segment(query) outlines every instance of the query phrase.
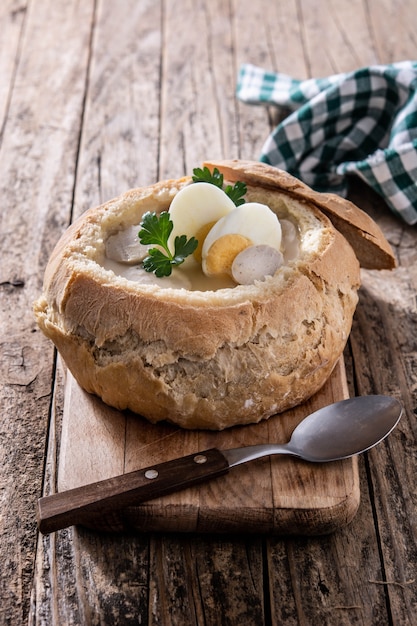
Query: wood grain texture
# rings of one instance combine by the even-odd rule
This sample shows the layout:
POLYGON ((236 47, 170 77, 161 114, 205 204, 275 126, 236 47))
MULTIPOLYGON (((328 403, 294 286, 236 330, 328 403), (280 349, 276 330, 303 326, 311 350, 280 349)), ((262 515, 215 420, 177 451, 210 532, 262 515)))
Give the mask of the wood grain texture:
POLYGON ((16 70, 19 60, 22 29, 24 25, 27 6, 25 2, 3 2, 0 7, 0 22, 2 29, 2 36, 0 40, 0 71, 2 78, 0 86, 0 145, 4 131, 7 118, 16 75, 16 70))
MULTIPOLYGON (((388 440, 360 459, 361 505, 352 523, 327 537, 276 537, 253 534, 99 533, 80 528, 61 531, 48 537, 37 537, 34 515, 36 498, 56 490, 65 384, 51 346, 36 332, 30 306, 40 291, 43 269, 55 242, 72 219, 86 209, 133 186, 184 173, 204 158, 257 158, 268 133, 283 112, 245 105, 234 98, 239 64, 248 62, 303 78, 354 69, 358 66, 416 58, 415 0, 175 0, 55 2, 51 0, 2 0, 0 11, 0 179, 2 206, 0 213, 0 329, 1 333, 0 388, 0 623, 8 625, 127 624, 211 626, 379 625, 414 626, 417 601, 416 491, 417 321, 417 233, 393 216, 380 200, 359 182, 351 187, 352 199, 372 214, 395 249, 399 266, 393 273, 363 272, 363 286, 345 359, 351 394, 388 393, 402 399, 406 415, 388 440)), ((135 445, 126 448, 125 467, 135 466, 135 445)), ((172 439, 172 452, 181 454, 191 443, 172 439)), ((121 460, 104 458, 108 472, 121 460)), ((157 456, 157 446, 150 436, 147 447, 157 456)))
POLYGON ((162 18, 161 2, 150 0, 126 0, 122 2, 98 1, 92 33, 91 61, 88 70, 88 88, 83 115, 83 130, 77 166, 74 199, 74 218, 92 206, 97 206, 130 188, 148 184, 158 179, 158 155, 161 131, 160 127, 162 42, 160 26, 162 18))

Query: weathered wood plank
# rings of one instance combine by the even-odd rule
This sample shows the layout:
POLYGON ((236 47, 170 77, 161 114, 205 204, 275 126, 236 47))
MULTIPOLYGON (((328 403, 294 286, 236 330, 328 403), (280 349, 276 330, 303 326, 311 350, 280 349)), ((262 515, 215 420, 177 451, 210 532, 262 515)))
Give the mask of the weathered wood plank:
MULTIPOLYGON (((238 0, 234 0, 233 5, 233 21, 234 43, 233 56, 236 60, 236 66, 237 72, 243 63, 250 63, 267 69, 280 70, 280 58, 277 61, 273 46, 274 37, 271 33, 274 18, 270 14, 270 3, 264 0, 257 2, 248 2, 243 12, 238 0)), ((237 113, 239 124, 239 157, 245 159, 257 159, 270 129, 267 109, 263 106, 255 107, 238 102, 237 113)), ((294 3, 290 2, 291 8, 294 3)))
MULTIPOLYGON (((225 125, 227 119, 231 125, 231 106, 233 109, 234 78, 232 79, 233 67, 230 63, 230 56, 226 61, 224 56, 227 49, 219 27, 227 27, 229 21, 220 17, 227 12, 227 4, 210 6, 205 0, 185 0, 180 3, 166 3, 163 27, 164 36, 163 45, 161 109, 160 167, 159 174, 161 179, 191 174, 194 167, 199 166, 208 154, 222 154, 227 150, 236 152, 236 139, 228 134, 234 129, 225 125), (223 43, 219 50, 215 45, 215 41, 223 43), (211 32, 216 33, 216 38, 212 41, 211 32)), ((228 31, 225 35, 230 41, 231 35, 228 31)))
MULTIPOLYGON (((352 336, 352 345, 355 361, 359 393, 370 393, 380 390, 400 398, 404 406, 404 415, 397 429, 385 443, 369 453, 369 481, 377 517, 379 538, 383 562, 381 576, 373 579, 375 584, 385 585, 392 613, 398 623, 412 623, 417 601, 417 584, 414 565, 417 559, 417 544, 414 530, 417 523, 417 495, 414 487, 415 479, 415 454, 416 442, 415 409, 417 402, 417 319, 415 299, 417 285, 415 265, 408 267, 406 263, 390 274, 386 275, 364 272, 361 305, 357 311, 355 327, 352 336)), ((414 241, 412 257, 415 256, 416 232, 409 227, 403 226, 404 239, 410 236, 414 241)))
POLYGON ((415 25, 415 11, 416 7, 413 1, 406 1, 392 2, 389 0, 372 0, 368 3, 367 12, 367 18, 374 47, 379 61, 385 63, 390 63, 408 59, 414 59, 416 46, 415 25))
POLYGON ((153 573, 150 588, 150 599, 149 626, 165 625, 172 626, 179 624, 221 626, 233 626, 243 623, 248 626, 258 626, 265 623, 264 594, 264 586, 262 562, 262 544, 259 538, 235 537, 227 536, 216 539, 208 539, 192 536, 188 539, 175 537, 154 537, 151 543, 150 566, 153 573))
MULTIPOLYGON (((31 310, 33 301, 39 293, 44 265, 56 239, 69 220, 84 86, 92 3, 86 2, 76 6, 43 0, 31 2, 25 19, 23 36, 18 45, 20 51, 15 75, 10 83, 14 70, 0 77, 0 83, 11 88, 0 152, 0 181, 2 208, 0 216, 1 248, 0 289, 1 349, 0 403, 2 414, 0 425, 1 456, 0 473, 2 513, 0 520, 0 596, 0 621, 5 624, 24 624, 28 613, 36 539, 34 511, 35 502, 41 491, 47 423, 52 387, 54 359, 52 346, 37 333, 31 310)), ((17 26, 13 21, 22 19, 16 3, 2 3, 2 26, 7 31, 5 7, 9 9, 13 27, 5 41, 12 43, 11 37, 17 26)))
POLYGON ((161 3, 150 0, 138 2, 131 0, 122 3, 104 0, 97 2, 97 15, 92 47, 92 57, 89 72, 88 91, 85 106, 82 138, 77 169, 74 218, 87 209, 100 204, 131 188, 149 184, 158 180, 158 155, 160 136, 160 115, 161 37, 160 27, 161 17, 161 3))
POLYGON ((333 0, 327 3, 325 8, 318 10, 313 0, 302 0, 300 4, 300 11, 299 15, 302 25, 303 43, 309 75, 313 77, 319 77, 353 70, 364 65, 368 65, 377 62, 375 46, 369 24, 367 3, 363 0, 354 0, 350 2, 340 2, 333 0))
POLYGON ((27 7, 27 2, 19 2, 16 0, 5 0, 1 3, 0 10, 0 28, 1 32, 0 43, 0 143, 2 139, 15 78, 17 66, 18 66, 21 41, 27 7))
POLYGON ((275 618, 273 625, 283 623, 291 625, 316 623, 345 625, 358 624, 380 624, 387 623, 385 590, 379 586, 369 584, 369 580, 374 576, 372 555, 374 538, 374 530, 371 508, 362 503, 360 511, 351 526, 338 533, 315 540, 298 540, 276 543, 270 539, 268 552, 270 561, 269 571, 273 571, 282 561, 287 563, 289 574, 274 577, 274 592, 272 598, 272 613, 275 618), (287 588, 291 579, 291 590, 287 588), (282 598, 291 600, 283 603, 282 598))

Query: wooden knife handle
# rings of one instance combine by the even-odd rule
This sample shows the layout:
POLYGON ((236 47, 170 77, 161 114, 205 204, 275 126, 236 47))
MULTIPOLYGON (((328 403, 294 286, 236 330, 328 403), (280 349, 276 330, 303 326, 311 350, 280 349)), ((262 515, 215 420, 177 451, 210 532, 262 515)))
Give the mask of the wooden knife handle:
POLYGON ((218 449, 207 450, 84 486, 40 498, 37 503, 37 521, 39 530, 45 534, 76 524, 90 523, 92 519, 103 517, 108 512, 118 510, 171 493, 221 475, 227 473, 229 469, 228 461, 218 449))

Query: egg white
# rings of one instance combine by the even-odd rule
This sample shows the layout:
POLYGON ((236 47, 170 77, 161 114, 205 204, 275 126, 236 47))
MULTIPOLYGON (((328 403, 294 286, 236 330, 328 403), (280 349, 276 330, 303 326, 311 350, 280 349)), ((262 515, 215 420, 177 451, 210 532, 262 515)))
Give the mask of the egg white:
POLYGON ((210 183, 200 182, 191 184, 185 187, 178 192, 174 198, 169 208, 169 213, 174 226, 169 239, 169 244, 173 245, 176 236, 186 235, 189 238, 196 235, 206 224, 216 222, 227 214, 236 209, 235 204, 223 190, 210 183))

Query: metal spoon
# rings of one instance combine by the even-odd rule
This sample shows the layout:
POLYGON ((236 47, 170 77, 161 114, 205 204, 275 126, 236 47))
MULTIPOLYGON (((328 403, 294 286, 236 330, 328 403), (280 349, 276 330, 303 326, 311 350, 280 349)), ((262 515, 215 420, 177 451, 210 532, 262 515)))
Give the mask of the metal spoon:
POLYGON ((37 514, 38 527, 42 533, 48 533, 75 524, 88 524, 95 518, 99 518, 110 512, 128 507, 185 488, 226 473, 234 466, 267 456, 283 454, 297 457, 310 462, 327 462, 347 458, 365 451, 379 443, 394 429, 402 415, 402 406, 398 400, 384 395, 370 395, 341 401, 322 408, 306 417, 295 429, 288 444, 265 444, 220 451, 215 448, 77 488, 38 499, 37 514))

